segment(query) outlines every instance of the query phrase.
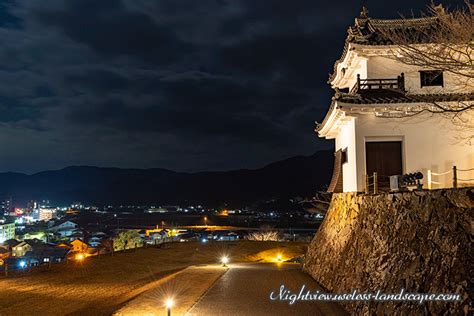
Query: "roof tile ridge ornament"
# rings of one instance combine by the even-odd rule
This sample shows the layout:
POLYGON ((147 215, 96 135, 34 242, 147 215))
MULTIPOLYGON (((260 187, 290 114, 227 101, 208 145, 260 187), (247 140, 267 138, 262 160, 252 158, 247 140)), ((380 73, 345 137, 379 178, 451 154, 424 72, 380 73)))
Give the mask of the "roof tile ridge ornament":
POLYGON ((442 3, 441 3, 437 5, 435 5, 432 7, 434 12, 439 14, 440 15, 445 15, 447 13, 445 8, 444 7, 442 3))
POLYGON ((369 11, 368 10, 365 6, 363 6, 360 12, 360 13, 359 17, 356 17, 354 27, 358 28, 363 27, 365 27, 368 23, 369 19, 370 19, 368 15, 369 11))
POLYGON ((332 98, 333 100, 337 100, 341 98, 342 94, 339 88, 337 87, 334 88, 335 91, 334 96, 332 98))
POLYGON ((364 6, 363 5, 360 13, 360 17, 359 18, 363 19, 367 19, 369 18, 368 13, 369 13, 368 9, 364 6))
POLYGON ((336 101, 345 99, 349 98, 350 99, 361 99, 361 95, 357 93, 350 93, 341 91, 339 88, 336 87, 332 89, 335 91, 335 92, 332 98, 331 99, 332 101, 336 101))

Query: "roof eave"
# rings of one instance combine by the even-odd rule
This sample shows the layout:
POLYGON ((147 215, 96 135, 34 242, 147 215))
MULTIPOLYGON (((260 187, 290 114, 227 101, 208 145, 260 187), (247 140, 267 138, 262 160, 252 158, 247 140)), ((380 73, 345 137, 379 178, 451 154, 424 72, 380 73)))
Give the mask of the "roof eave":
POLYGON ((342 113, 338 106, 336 101, 331 102, 331 106, 324 119, 322 123, 318 125, 315 131, 318 135, 320 137, 328 139, 335 138, 330 134, 332 134, 335 124, 340 118, 340 117, 342 113))

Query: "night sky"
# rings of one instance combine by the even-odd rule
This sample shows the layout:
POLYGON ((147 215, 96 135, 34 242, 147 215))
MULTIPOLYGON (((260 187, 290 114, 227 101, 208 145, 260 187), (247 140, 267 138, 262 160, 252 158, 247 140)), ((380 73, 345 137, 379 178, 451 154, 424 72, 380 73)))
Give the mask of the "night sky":
MULTIPOLYGON (((314 120, 322 120, 330 102, 331 91, 326 82, 335 60, 340 57, 347 28, 358 14, 363 3, 367 6, 371 17, 395 18, 425 9, 430 0, 365 1, 269 0, 70 0, 56 1, 10 0, 0 2, 0 171, 34 172, 47 169, 58 169, 70 165, 87 165, 146 168, 161 167, 182 171, 213 170, 259 167, 269 162, 300 154, 312 154, 318 149, 331 147, 333 143, 318 139, 314 131, 314 120)), ((462 2, 451 2, 451 7, 462 2)))

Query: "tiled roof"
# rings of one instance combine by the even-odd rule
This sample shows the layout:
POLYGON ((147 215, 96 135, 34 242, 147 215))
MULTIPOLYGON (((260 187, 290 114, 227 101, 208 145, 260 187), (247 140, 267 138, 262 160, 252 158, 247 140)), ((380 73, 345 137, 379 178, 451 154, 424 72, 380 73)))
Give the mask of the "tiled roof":
POLYGON ((3 243, 5 246, 14 247, 20 243, 21 242, 15 239, 10 239, 8 240, 7 240, 3 243))
POLYGON ((337 105, 336 101, 340 103, 368 105, 373 104, 393 104, 416 103, 445 102, 456 101, 474 101, 474 93, 460 93, 438 94, 406 94, 401 92, 390 90, 373 90, 369 91, 364 91, 359 94, 354 94, 337 92, 333 98, 329 109, 322 123, 316 123, 316 131, 319 132, 328 121, 331 114, 335 109, 337 105))
POLYGON ((390 35, 400 36, 404 36, 408 42, 419 43, 426 43, 430 41, 430 32, 432 32, 436 29, 438 22, 438 18, 434 17, 429 17, 406 19, 395 19, 389 20, 368 18, 356 18, 354 26, 349 27, 347 41, 353 43, 368 45, 390 45, 394 43, 390 40, 390 35))
POLYGON ((417 103, 438 102, 461 101, 474 101, 474 93, 460 93, 438 94, 405 94, 397 91, 385 90, 377 91, 371 90, 373 91, 357 94, 341 93, 335 96, 335 100, 343 103, 360 104, 374 104, 397 103, 417 103))
POLYGON ((329 82, 335 78, 338 64, 343 61, 349 49, 349 44, 374 45, 389 45, 393 44, 388 35, 391 34, 407 36, 407 42, 418 43, 426 43, 430 41, 429 35, 431 31, 436 29, 436 26, 439 21, 437 17, 430 17, 398 19, 374 19, 369 17, 367 11, 364 7, 359 18, 355 18, 355 25, 348 27, 348 33, 343 50, 342 56, 335 62, 333 72, 329 78, 329 82))

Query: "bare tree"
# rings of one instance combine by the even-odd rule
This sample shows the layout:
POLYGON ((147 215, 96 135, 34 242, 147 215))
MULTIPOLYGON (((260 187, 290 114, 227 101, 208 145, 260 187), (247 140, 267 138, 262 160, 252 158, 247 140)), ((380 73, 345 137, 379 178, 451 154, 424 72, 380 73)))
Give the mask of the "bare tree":
MULTIPOLYGON (((474 103, 472 99, 474 92, 474 22, 473 18, 474 8, 470 1, 466 1, 464 8, 449 11, 440 5, 431 4, 421 18, 416 19, 410 18, 402 18, 401 25, 406 27, 382 29, 383 37, 394 47, 391 52, 391 57, 404 64, 426 69, 438 70, 454 75, 456 88, 454 92, 465 95, 456 100, 446 101, 427 101, 425 105, 414 108, 409 112, 401 115, 401 117, 415 116, 421 113, 427 113, 440 114, 450 119, 455 127, 461 130, 474 130, 474 103)), ((472 143, 474 137, 471 133, 466 142, 472 143)))
POLYGON ((247 235, 245 239, 252 241, 279 241, 280 239, 279 233, 277 231, 273 231, 267 230, 269 231, 261 231, 253 232, 247 235))
POLYGON ((315 193, 315 195, 311 198, 302 200, 300 203, 305 209, 308 212, 313 213, 317 212, 318 213, 326 213, 330 205, 332 194, 324 191, 319 191, 315 193))
MULTIPOLYGON (((394 30, 389 28, 384 35, 398 48, 395 52, 398 59, 405 64, 423 67, 430 67, 448 72, 470 80, 474 79, 473 61, 474 53, 474 29, 473 18, 474 6, 467 2, 465 9, 460 9, 449 12, 440 5, 432 5, 428 7, 428 15, 418 20, 425 19, 426 23, 411 24, 409 28, 394 30)), ((405 19, 408 24, 409 19, 405 19)))

